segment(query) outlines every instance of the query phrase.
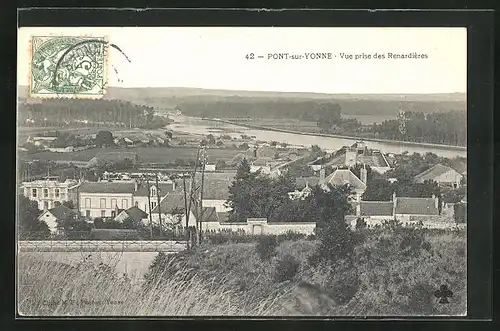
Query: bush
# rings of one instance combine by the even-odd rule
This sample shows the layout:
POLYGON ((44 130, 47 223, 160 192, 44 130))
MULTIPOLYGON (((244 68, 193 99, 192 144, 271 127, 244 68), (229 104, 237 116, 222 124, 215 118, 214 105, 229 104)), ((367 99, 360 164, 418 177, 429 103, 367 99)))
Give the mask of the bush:
POLYGON ((279 282, 289 281, 293 280, 298 271, 299 271, 300 263, 295 257, 289 254, 287 254, 278 260, 275 269, 275 279, 279 282))
POLYGON ((365 220, 361 218, 357 218, 355 228, 357 229, 355 230, 363 229, 367 227, 367 224, 365 220))
MULTIPOLYGON (((330 261, 334 262, 341 259, 351 256, 354 251, 355 244, 352 232, 343 221, 334 221, 321 230, 319 234, 320 238, 320 244, 319 244, 316 256, 316 261, 330 261)), ((314 262, 314 259, 309 261, 314 262)))
POLYGON ((417 283, 409 289, 408 298, 408 305, 407 309, 409 313, 416 314, 429 315, 433 313, 433 297, 435 288, 426 283, 417 283))
POLYGON ((275 236, 261 236, 258 241, 256 248, 256 250, 261 260, 268 260, 276 254, 276 248, 278 244, 277 239, 275 236))
POLYGON ((330 274, 330 277, 328 277, 325 287, 326 292, 334 299, 336 303, 340 305, 344 305, 348 303, 356 294, 360 288, 361 283, 356 267, 350 266, 347 270, 343 270, 338 273, 338 275, 334 275, 330 274))

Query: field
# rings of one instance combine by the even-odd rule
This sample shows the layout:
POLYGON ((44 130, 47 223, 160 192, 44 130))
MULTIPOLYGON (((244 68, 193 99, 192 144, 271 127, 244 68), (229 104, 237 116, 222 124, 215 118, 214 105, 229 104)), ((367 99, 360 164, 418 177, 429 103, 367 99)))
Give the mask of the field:
MULTIPOLYGON (((114 152, 133 152, 138 154, 140 163, 174 163, 176 159, 193 160, 196 158, 196 148, 184 147, 138 147, 136 148, 97 148, 81 151, 69 153, 57 153, 46 151, 32 154, 20 153, 18 157, 22 160, 31 161, 35 160, 46 161, 88 161, 99 153, 114 152)), ((218 160, 230 160, 236 155, 243 151, 235 149, 212 148, 207 150, 207 153, 209 162, 215 162, 218 160)))
POLYGON ((19 255, 19 311, 27 315, 141 315, 174 316, 200 315, 293 316, 307 315, 311 316, 377 316, 400 315, 410 316, 435 315, 464 315, 466 311, 466 231, 413 230, 421 232, 400 232, 395 229, 361 229, 352 258, 314 262, 313 256, 318 246, 317 239, 281 239, 272 254, 262 255, 262 242, 230 242, 212 241, 194 250, 180 253, 171 258, 159 254, 151 265, 142 286, 133 285, 128 277, 114 273, 112 268, 106 265, 97 265, 82 259, 81 264, 71 266, 57 261, 43 260, 37 256, 19 255), (443 284, 454 292, 449 304, 440 304, 434 293, 443 284))

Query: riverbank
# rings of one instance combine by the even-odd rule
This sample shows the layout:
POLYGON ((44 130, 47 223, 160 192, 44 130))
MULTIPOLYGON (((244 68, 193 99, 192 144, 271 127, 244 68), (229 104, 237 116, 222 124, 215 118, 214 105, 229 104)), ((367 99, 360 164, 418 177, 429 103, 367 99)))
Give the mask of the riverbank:
POLYGON ((367 141, 390 144, 395 145, 403 145, 415 147, 429 147, 446 149, 452 151, 467 151, 467 147, 462 146, 446 145, 442 144, 426 143, 393 140, 376 138, 371 138, 351 136, 340 135, 320 133, 315 133, 296 131, 295 130, 281 129, 263 126, 248 124, 225 120, 220 119, 208 118, 203 118, 203 120, 218 122, 253 129, 286 133, 302 135, 308 136, 323 137, 345 139, 360 140, 367 141))

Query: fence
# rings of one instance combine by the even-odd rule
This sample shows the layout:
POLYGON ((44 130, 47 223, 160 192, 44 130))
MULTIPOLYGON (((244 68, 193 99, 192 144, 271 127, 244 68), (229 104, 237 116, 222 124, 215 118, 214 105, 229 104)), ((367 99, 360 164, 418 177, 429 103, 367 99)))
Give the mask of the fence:
POLYGON ((62 241, 44 240, 38 241, 18 241, 18 251, 21 252, 157 252, 176 253, 186 249, 186 241, 88 241, 80 240, 76 241, 66 240, 62 241))

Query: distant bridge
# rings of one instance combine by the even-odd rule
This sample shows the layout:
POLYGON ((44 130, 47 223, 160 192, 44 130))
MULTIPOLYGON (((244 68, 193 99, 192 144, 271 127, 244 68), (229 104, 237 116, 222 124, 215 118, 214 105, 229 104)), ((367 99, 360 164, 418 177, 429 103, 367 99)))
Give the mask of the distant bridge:
POLYGON ((154 252, 177 253, 186 249, 186 241, 129 241, 108 241, 86 240, 67 240, 55 241, 45 240, 43 241, 18 241, 18 251, 21 252, 154 252))

